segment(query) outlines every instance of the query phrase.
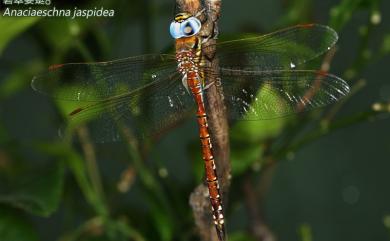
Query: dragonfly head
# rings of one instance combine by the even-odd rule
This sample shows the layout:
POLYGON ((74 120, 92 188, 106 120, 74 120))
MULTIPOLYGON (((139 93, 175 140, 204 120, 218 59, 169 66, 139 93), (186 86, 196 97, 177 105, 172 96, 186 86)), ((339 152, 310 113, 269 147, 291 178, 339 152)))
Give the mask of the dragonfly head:
POLYGON ((201 28, 201 23, 199 19, 188 13, 180 13, 175 16, 175 17, 170 26, 170 33, 172 37, 176 39, 192 37, 199 33, 199 32, 201 28))

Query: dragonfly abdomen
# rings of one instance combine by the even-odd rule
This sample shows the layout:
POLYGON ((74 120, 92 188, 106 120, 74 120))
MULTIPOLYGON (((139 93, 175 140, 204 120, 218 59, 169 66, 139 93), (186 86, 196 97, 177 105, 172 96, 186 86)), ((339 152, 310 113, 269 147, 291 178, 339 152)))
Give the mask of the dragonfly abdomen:
POLYGON ((188 86, 192 93, 194 98, 197 105, 197 120, 199 128, 199 135, 201 143, 202 153, 202 157, 204 161, 206 177, 206 180, 209 192, 209 196, 211 204, 213 217, 215 226, 220 240, 224 240, 225 235, 224 220, 223 210, 220 192, 219 187, 219 183, 216 171, 216 167, 213 152, 212 143, 208 127, 208 123, 207 116, 204 103, 202 81, 200 75, 189 72, 187 75, 187 80, 188 86))
POLYGON ((208 128, 208 124, 207 115, 204 110, 203 95, 202 91, 194 96, 197 101, 198 105, 197 120, 199 128, 199 134, 201 142, 202 152, 202 157, 204 161, 206 177, 207 184, 209 192, 209 196, 211 204, 214 223, 216 227, 218 235, 221 237, 225 235, 224 224, 224 218, 222 204, 219 187, 219 183, 216 171, 216 167, 213 152, 212 144, 211 139, 208 128))
POLYGON ((183 83, 192 94, 197 106, 197 120, 199 128, 199 134, 202 150, 202 157, 204 161, 206 176, 206 180, 209 192, 209 195, 215 227, 220 240, 225 240, 224 216, 218 180, 214 158, 211 140, 208 127, 208 123, 204 100, 204 74, 201 65, 201 42, 199 38, 194 36, 195 37, 176 39, 176 59, 178 63, 178 70, 183 76, 183 83))

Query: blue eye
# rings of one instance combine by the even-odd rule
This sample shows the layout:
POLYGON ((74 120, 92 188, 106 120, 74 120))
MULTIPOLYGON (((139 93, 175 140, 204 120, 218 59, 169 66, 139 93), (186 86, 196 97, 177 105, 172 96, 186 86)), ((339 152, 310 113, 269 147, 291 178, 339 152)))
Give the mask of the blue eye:
POLYGON ((182 37, 184 35, 181 32, 180 23, 173 21, 170 26, 170 33, 173 38, 177 39, 182 37))
POLYGON ((181 24, 181 31, 183 35, 187 37, 195 35, 199 32, 201 28, 201 24, 199 20, 197 18, 193 17, 192 17, 188 19, 181 24))
POLYGON ((172 37, 176 39, 184 37, 189 37, 195 35, 200 32, 201 27, 201 23, 198 19, 194 17, 191 17, 186 20, 182 22, 179 22, 173 21, 170 26, 170 33, 172 37))

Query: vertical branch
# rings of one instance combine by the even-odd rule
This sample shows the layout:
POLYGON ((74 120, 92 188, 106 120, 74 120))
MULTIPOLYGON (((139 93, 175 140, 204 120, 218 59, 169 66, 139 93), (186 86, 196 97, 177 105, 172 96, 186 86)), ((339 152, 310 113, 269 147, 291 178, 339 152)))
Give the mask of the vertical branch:
MULTIPOLYGON (((223 90, 221 84, 221 80, 216 74, 210 75, 206 71, 206 84, 215 83, 217 84, 211 84, 206 93, 207 103, 207 110, 213 110, 208 113, 214 146, 218 175, 220 177, 222 193, 226 198, 230 183, 231 174, 230 155, 229 135, 226 108, 224 104, 223 90)), ((203 36, 212 37, 204 45, 204 49, 203 53, 206 61, 206 65, 210 68, 212 73, 219 73, 219 62, 217 58, 215 58, 216 48, 216 38, 218 34, 218 29, 217 22, 220 16, 221 0, 209 0, 205 2, 209 8, 208 15, 208 24, 202 29, 203 33, 203 36)))
MULTIPOLYGON (((177 5, 182 12, 188 12, 195 15, 203 10, 205 10, 200 17, 202 24, 202 29, 199 35, 208 40, 203 44, 202 53, 205 64, 214 74, 209 76, 206 71, 206 85, 210 86, 205 93, 206 101, 206 107, 210 128, 211 136, 213 143, 213 147, 219 181, 222 193, 222 199, 226 206, 227 195, 230 184, 230 173, 231 169, 229 157, 230 153, 227 116, 223 98, 222 86, 220 85, 221 81, 215 73, 219 73, 219 65, 218 60, 215 56, 216 50, 216 40, 218 33, 218 29, 217 22, 220 16, 221 0, 176 0, 177 5), (209 85, 211 83, 217 83, 209 85)), ((210 208, 210 204, 208 196, 208 188, 203 184, 195 189, 190 198, 190 203, 194 213, 195 221, 200 233, 202 240, 213 240, 217 238, 215 234, 215 229, 211 221, 210 208)))

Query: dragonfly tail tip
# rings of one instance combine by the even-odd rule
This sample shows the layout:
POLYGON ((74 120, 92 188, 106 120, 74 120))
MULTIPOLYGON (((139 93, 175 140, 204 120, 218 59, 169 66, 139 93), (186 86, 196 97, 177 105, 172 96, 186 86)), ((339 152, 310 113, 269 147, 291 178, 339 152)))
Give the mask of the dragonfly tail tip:
POLYGON ((216 225, 216 229, 218 237, 218 240, 221 241, 225 241, 227 240, 226 235, 225 229, 224 225, 216 225))

